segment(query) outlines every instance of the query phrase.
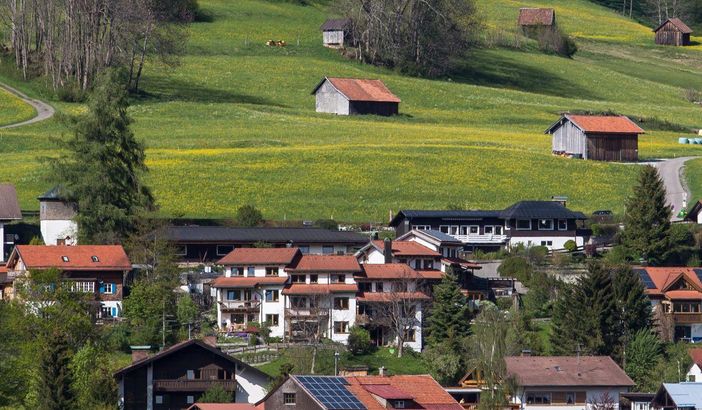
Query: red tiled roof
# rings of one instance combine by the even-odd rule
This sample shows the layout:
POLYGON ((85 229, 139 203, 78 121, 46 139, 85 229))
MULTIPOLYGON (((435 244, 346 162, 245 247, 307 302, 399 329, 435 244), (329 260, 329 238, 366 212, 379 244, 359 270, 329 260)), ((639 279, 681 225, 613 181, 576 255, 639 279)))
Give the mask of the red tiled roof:
POLYGON ((263 285, 283 285, 287 281, 288 277, 279 277, 271 276, 269 277, 217 277, 212 283, 212 287, 219 288, 251 288, 263 285))
POLYGON ((369 390, 377 390, 388 392, 402 392, 397 394, 410 396, 421 408, 429 410, 462 410, 462 406, 457 403, 430 375, 398 375, 394 376, 371 376, 345 377, 349 384, 347 388, 355 397, 359 399, 368 410, 386 410, 369 390))
POLYGON ((417 291, 413 292, 365 292, 356 297, 358 301, 371 302, 390 302, 394 300, 406 299, 417 300, 428 300, 431 298, 425 293, 417 291))
POLYGON ((693 268, 683 267, 648 267, 642 268, 647 272, 655 288, 646 290, 647 295, 667 296, 665 297, 680 299, 684 298, 693 299, 702 299, 702 292, 695 290, 665 290, 681 279, 685 279, 689 284, 698 289, 702 289, 702 283, 693 268), (679 293, 681 292, 693 292, 691 293, 679 293))
POLYGON ((690 34, 694 31, 678 18, 669 18, 656 28, 652 31, 657 32, 669 22, 678 29, 681 33, 686 34, 690 34))
POLYGON ((482 269, 482 266, 480 264, 472 262, 459 258, 444 258, 443 257, 442 262, 448 265, 454 264, 459 265, 464 268, 471 269, 482 269))
POLYGON ((8 268, 13 267, 17 257, 21 258, 27 269, 48 269, 53 268, 75 270, 131 270, 131 264, 129 259, 121 245, 87 245, 65 246, 23 245, 18 245, 8 261, 8 268), (92 260, 93 256, 97 257, 97 263, 92 260), (67 261, 62 260, 67 257, 67 261))
POLYGON ((398 103, 402 101, 396 96, 385 86, 383 82, 379 80, 361 79, 344 78, 326 77, 336 89, 347 97, 351 101, 389 102, 398 103))
POLYGON ((388 264, 362 264, 365 275, 358 276, 359 278, 378 279, 418 279, 422 276, 416 271, 406 264, 396 263, 392 263, 388 264))
POLYGON ((410 400, 414 399, 413 395, 407 392, 401 390, 389 384, 367 384, 362 386, 365 390, 375 395, 387 400, 401 400, 405 399, 410 400))
POLYGON ((693 348, 688 350, 688 352, 693 361, 693 363, 697 364, 698 366, 702 368, 702 348, 693 348))
MULTIPOLYGON (((397 257, 408 256, 419 256, 436 257, 441 256, 441 254, 429 248, 414 241, 392 241, 392 249, 393 255, 397 257)), ((384 248, 384 241, 376 240, 372 243, 382 252, 384 248)))
POLYGON ((675 290, 671 291, 665 292, 666 297, 671 300, 702 300, 702 293, 698 291, 694 290, 675 290))
POLYGON ((291 263, 299 252, 298 248, 237 248, 219 260, 218 264, 227 265, 285 265, 291 263))
POLYGON ((623 134, 641 134, 646 132, 626 116, 608 116, 586 115, 571 115, 569 114, 565 116, 580 128, 587 133, 623 134))
POLYGON ((419 270, 418 272, 424 280, 440 280, 444 277, 444 273, 438 270, 419 270))
POLYGON ((508 375, 515 376, 519 385, 523 387, 544 386, 566 386, 570 387, 579 386, 605 386, 609 387, 622 386, 634 386, 633 382, 619 366, 608 356, 521 356, 517 357, 505 357, 506 368, 508 375))
POLYGON ((282 292, 285 295, 311 295, 337 293, 355 293, 358 289, 356 284, 309 284, 295 283, 286 287, 282 292))
POLYGON ((521 8, 518 19, 518 24, 522 26, 535 26, 539 25, 546 26, 550 26, 554 24, 555 13, 554 9, 548 8, 521 8))
POLYGON ((295 266, 290 268, 286 268, 286 271, 295 272, 360 272, 361 268, 356 258, 352 255, 345 255, 341 256, 333 255, 303 255, 295 266))

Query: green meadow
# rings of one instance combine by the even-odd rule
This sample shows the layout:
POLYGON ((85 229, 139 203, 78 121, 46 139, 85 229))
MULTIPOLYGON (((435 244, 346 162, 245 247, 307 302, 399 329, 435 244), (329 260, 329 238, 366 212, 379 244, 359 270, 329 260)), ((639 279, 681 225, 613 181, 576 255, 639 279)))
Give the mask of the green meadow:
MULTIPOLYGON (((564 110, 614 111, 640 119, 647 133, 640 138, 639 154, 643 159, 702 154, 702 145, 678 145, 679 128, 702 128, 702 108, 684 99, 685 89, 702 89, 702 38, 692 38, 698 44, 684 49, 654 46, 651 29, 584 0, 530 0, 527 5, 555 7, 559 24, 575 38, 580 51, 571 59, 540 53, 530 41, 518 49, 515 21, 521 2, 510 0, 478 0, 485 24, 480 36, 492 47, 477 48, 459 62, 460 69, 450 76, 435 80, 407 77, 390 70, 363 65, 322 47, 319 27, 328 15, 325 1, 308 6, 265 0, 198 0, 211 21, 192 24, 186 54, 175 69, 150 62, 142 85, 147 94, 133 101, 131 111, 136 135, 145 141, 150 172, 148 179, 166 216, 229 217, 241 204, 254 203, 270 220, 332 218, 342 221, 386 221, 390 210, 405 208, 442 208, 452 204, 468 208, 501 208, 521 199, 546 199, 553 195, 568 195, 571 208, 586 211, 601 209, 623 210, 623 201, 636 177, 637 166, 572 160, 551 156, 550 137, 542 133, 564 110), (337 117, 315 113, 312 90, 324 75, 381 78, 402 100, 399 117, 337 117), (287 48, 266 47, 268 39, 287 41, 287 48)), ((0 130, 0 155, 12 165, 0 178, 18 185, 23 209, 37 209, 36 195, 49 188, 41 158, 55 154, 52 138, 68 133, 56 118, 46 122, 15 130, 0 130)), ((0 79, 38 97, 51 98, 40 80, 22 83, 5 63, 0 72, 0 79)), ((71 113, 85 109, 81 105, 51 101, 59 111, 71 113)), ((702 162, 694 161, 686 175, 702 174, 702 162)), ((702 179, 691 178, 692 191, 702 193, 702 179)), ((9 122, 0 103, 0 123, 9 122)))

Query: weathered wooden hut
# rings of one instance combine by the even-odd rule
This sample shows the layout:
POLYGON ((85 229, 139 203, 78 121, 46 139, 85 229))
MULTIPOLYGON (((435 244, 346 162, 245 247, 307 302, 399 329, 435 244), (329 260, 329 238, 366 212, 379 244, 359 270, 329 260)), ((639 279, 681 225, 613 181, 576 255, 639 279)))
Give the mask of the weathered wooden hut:
POLYGON ((670 18, 653 30, 655 34, 655 43, 661 45, 686 46, 690 45, 690 38, 692 31, 689 27, 678 18, 670 18))
POLYGON ((565 114, 544 132, 552 136, 552 149, 554 154, 586 159, 604 161, 638 161, 638 135, 645 131, 626 116, 611 116, 575 115, 565 114))
POLYGON ((311 93, 316 96, 316 112, 331 113, 341 115, 370 114, 387 116, 399 114, 400 99, 396 96, 379 80, 324 77, 311 93))
POLYGON ((323 34, 323 44, 325 47, 336 48, 343 48, 350 42, 351 24, 351 20, 347 18, 341 19, 330 19, 324 22, 320 28, 323 34))
POLYGON ((555 27, 556 23, 555 10, 551 8, 521 8, 518 19, 518 25, 523 29, 532 28, 555 27))

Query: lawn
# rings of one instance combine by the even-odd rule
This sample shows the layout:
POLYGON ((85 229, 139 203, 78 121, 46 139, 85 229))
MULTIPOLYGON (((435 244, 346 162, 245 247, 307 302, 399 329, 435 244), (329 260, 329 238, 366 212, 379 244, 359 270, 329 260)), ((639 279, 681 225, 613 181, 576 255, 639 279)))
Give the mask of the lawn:
MULTIPOLYGON (((36 110, 30 105, 26 103, 13 94, 5 90, 0 88, 0 126, 12 124, 24 121, 33 118, 36 114, 36 110)), ((0 137, 0 143, 2 142, 1 135, 0 137)))
MULTIPOLYGON (((506 47, 475 49, 461 64, 460 69, 441 81, 404 77, 395 72, 349 61, 322 47, 318 27, 328 15, 322 2, 307 6, 259 0, 199 0, 212 21, 192 24, 187 53, 175 69, 150 63, 143 82, 147 95, 133 102, 134 133, 147 144, 148 178, 166 216, 228 217, 242 204, 253 203, 270 219, 303 219, 332 218, 342 221, 385 221, 389 212, 404 208, 441 208, 451 204, 471 208, 501 208, 521 199, 546 199, 553 195, 568 195, 570 206, 578 210, 611 209, 619 212, 636 174, 636 166, 579 161, 553 157, 550 153, 550 137, 542 133, 565 110, 616 111, 642 120, 648 133, 639 140, 641 158, 702 155, 702 146, 677 145, 678 133, 660 127, 654 118, 685 128, 701 127, 701 109, 682 98, 685 88, 702 89, 702 54, 698 46, 683 50, 652 46, 651 30, 585 0, 538 0, 534 5, 555 6, 559 23, 576 38, 580 51, 572 60, 543 54, 530 45, 523 50, 506 47), (315 113, 311 90, 324 75, 381 78, 402 100, 400 116, 392 118, 364 117, 347 118, 315 113), (286 40, 289 47, 275 49, 264 45, 267 39, 286 40)), ((36 196, 49 187, 40 159, 55 153, 51 138, 67 132, 56 119, 21 129, 0 131, 0 154, 16 166, 5 170, 1 179, 17 184, 23 209, 37 209, 36 196)), ((514 20, 521 3, 513 0, 478 0, 486 25, 484 36, 514 38, 514 20)), ((24 85, 4 66, 0 78, 39 96, 43 91, 39 81, 24 85)), ((84 108, 79 104, 55 103, 60 111, 75 112, 84 108)))

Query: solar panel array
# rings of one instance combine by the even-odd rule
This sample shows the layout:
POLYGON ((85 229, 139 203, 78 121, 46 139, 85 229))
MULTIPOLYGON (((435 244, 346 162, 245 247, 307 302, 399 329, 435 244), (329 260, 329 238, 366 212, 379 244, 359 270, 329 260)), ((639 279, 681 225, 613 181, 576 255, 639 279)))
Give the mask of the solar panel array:
POLYGON ((647 289, 655 289, 656 287, 649 275, 647 271, 643 269, 635 269, 634 271, 639 274, 640 277, 647 289))
POLYGON ((299 376, 295 377, 308 392, 329 410, 366 410, 366 408, 346 387, 349 383, 342 377, 299 376))
POLYGON ((702 269, 693 269, 697 276, 700 281, 701 283, 702 281, 702 269))

